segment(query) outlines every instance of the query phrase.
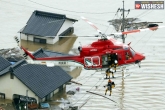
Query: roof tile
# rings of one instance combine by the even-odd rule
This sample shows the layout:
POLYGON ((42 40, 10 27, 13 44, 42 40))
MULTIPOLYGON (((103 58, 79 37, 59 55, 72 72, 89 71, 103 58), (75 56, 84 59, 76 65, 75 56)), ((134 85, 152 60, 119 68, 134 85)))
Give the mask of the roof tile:
POLYGON ((52 67, 48 67, 45 65, 27 64, 28 65, 23 65, 18 68, 14 69, 14 73, 16 77, 22 81, 25 85, 35 93, 38 97, 43 98, 47 95, 55 90, 62 85, 70 80, 71 80, 72 77, 67 73, 60 67, 58 66, 52 67))

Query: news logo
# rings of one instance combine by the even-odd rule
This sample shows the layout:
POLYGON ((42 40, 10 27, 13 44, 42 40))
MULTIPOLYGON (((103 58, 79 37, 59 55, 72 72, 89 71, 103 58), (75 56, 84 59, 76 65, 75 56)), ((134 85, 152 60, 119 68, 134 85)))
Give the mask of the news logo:
POLYGON ((164 1, 135 1, 135 9, 147 9, 156 10, 154 9, 159 10, 165 9, 164 8, 164 1))

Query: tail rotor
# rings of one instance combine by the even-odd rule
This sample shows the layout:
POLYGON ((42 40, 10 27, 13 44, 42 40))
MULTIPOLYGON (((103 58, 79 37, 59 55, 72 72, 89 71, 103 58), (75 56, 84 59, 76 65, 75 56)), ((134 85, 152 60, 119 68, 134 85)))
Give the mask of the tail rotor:
POLYGON ((18 45, 19 47, 19 42, 20 42, 18 37, 16 35, 14 38, 18 45))
MULTIPOLYGON (((17 43, 18 46, 21 51, 20 42, 20 41, 18 37, 16 35, 14 38, 17 43)), ((27 59, 27 54, 25 52, 21 55, 23 55, 24 59, 27 59)))

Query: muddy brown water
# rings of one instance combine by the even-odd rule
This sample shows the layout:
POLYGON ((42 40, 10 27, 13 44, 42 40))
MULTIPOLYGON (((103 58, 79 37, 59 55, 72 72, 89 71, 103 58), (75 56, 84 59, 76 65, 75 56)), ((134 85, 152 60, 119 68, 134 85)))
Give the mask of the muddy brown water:
MULTIPOLYGON (((112 96, 109 96, 109 92, 107 92, 106 98, 89 93, 85 91, 90 91, 101 95, 105 95, 105 90, 104 85, 107 84, 107 80, 104 80, 105 76, 105 71, 85 70, 82 68, 78 68, 69 73, 73 78, 73 80, 83 85, 78 85, 74 83, 67 85, 65 89, 61 91, 52 97, 51 101, 49 101, 52 110, 60 110, 60 107, 69 106, 69 105, 57 102, 56 101, 62 98, 70 101, 72 106, 79 106, 81 110, 107 110, 111 109, 120 110, 165 110, 165 88, 164 84, 165 84, 164 78, 165 78, 164 74, 165 68, 161 68, 165 66, 165 60, 162 60, 163 57, 160 57, 160 53, 156 52, 162 49, 165 47, 156 46, 150 50, 146 47, 149 51, 155 51, 155 53, 152 55, 152 53, 146 53, 147 59, 141 63, 141 68, 138 67, 138 65, 134 65, 128 66, 123 74, 120 67, 115 74, 115 78, 111 80, 114 81, 116 85, 112 92, 112 96), (74 91, 77 93, 74 95, 69 95, 65 92, 70 90, 70 91, 74 91), (80 91, 76 91, 76 88, 80 88, 80 91), (157 57, 152 56, 154 55, 157 57)), ((22 41, 22 45, 26 47, 29 51, 34 51, 41 47, 50 50, 56 51, 56 45, 58 46, 57 51, 60 52, 64 52, 68 53, 68 52, 72 47, 71 43, 74 43, 76 39, 74 38, 67 38, 63 39, 54 45, 53 46, 33 43, 34 42, 28 42, 22 41), (58 50, 60 46, 63 49, 58 50)), ((6 100, 0 101, 3 104, 9 104, 3 107, 7 110, 11 110, 6 107, 11 107, 11 101, 7 102, 6 100)))
POLYGON ((47 50, 59 52, 68 53, 71 49, 72 48, 74 43, 77 38, 77 37, 73 35, 74 36, 68 37, 64 37, 60 40, 54 44, 43 44, 30 41, 27 42, 26 40, 21 40, 21 46, 22 46, 30 51, 35 51, 41 48, 44 48, 42 49, 47 50))
MULTIPOLYGON (((39 49, 40 48, 44 48, 42 49, 53 51, 67 53, 72 49, 74 43, 77 38, 77 37, 73 35, 74 36, 70 37, 63 38, 57 42, 53 45, 46 44, 42 44, 29 41, 21 40, 21 45, 30 51, 35 51, 39 49)), ((63 91, 58 92, 56 95, 55 94, 49 102, 48 100, 49 104, 50 102, 51 108, 56 110, 60 109, 59 105, 61 104, 58 102, 54 102, 57 100, 61 100, 61 98, 67 99, 66 88, 64 88, 63 91)), ((0 99, 0 107, 4 108, 6 110, 12 110, 14 109, 12 105, 12 101, 10 100, 4 99, 0 99)), ((74 70, 68 73, 74 78, 76 78, 80 75, 82 68, 74 68, 76 69, 72 69, 74 70)))
MULTIPOLYGON (((82 86, 74 84, 66 86, 66 90, 73 90, 77 87, 80 87, 80 91, 73 96, 67 96, 71 100, 73 104, 81 107, 81 110, 112 110, 110 109, 119 110, 164 110, 165 108, 165 59, 164 55, 165 51, 165 45, 164 28, 153 32, 145 32, 127 35, 126 42, 127 45, 130 41, 134 50, 143 53, 146 57, 145 61, 141 62, 141 69, 136 65, 131 66, 126 69, 130 69, 125 72, 124 78, 120 77, 122 76, 120 69, 116 72, 115 76, 118 78, 112 79, 115 82, 116 86, 113 90, 111 97, 107 95, 110 98, 116 102, 109 100, 102 97, 87 93, 86 91, 92 91, 104 95, 105 89, 103 86, 108 82, 102 78, 106 77, 104 71, 102 72, 83 70, 78 77, 73 80, 83 84, 82 86), (98 86, 97 90, 95 86, 98 86)), ((114 17, 117 9, 122 7, 122 1, 104 0, 104 2, 101 0, 83 0, 73 0, 69 2, 66 0, 51 0, 48 3, 47 0, 42 0, 38 2, 37 0, 30 1, 16 0, 13 1, 9 0, 0 0, 1 14, 0 20, 1 22, 1 29, 0 37, 1 35, 0 47, 3 48, 13 47, 17 45, 16 44, 13 37, 21 28, 25 26, 27 21, 34 10, 40 10, 57 13, 64 14, 68 17, 80 20, 74 24, 75 31, 73 32, 77 35, 86 35, 97 34, 97 32, 91 27, 82 20, 81 21, 80 16, 84 16, 90 21, 94 23, 103 33, 109 34, 114 32, 112 27, 107 30, 107 28, 110 25, 106 22, 112 19, 120 18, 121 13, 114 17), (85 12, 83 13, 75 13, 77 12, 85 12)), ((164 22, 159 25, 165 25, 165 10, 134 10, 134 5, 135 1, 129 0, 125 0, 125 9, 131 9, 130 14, 129 12, 128 17, 137 17, 145 21, 149 21, 164 22)), ((45 45, 36 47, 30 48, 32 52, 43 46, 45 49, 49 49, 50 46, 45 47, 45 45)), ((90 39, 81 40, 82 44, 86 44, 90 39)), ((62 94, 58 96, 64 97, 65 95, 62 94)), ((0 101, 2 103, 5 101, 0 101)))

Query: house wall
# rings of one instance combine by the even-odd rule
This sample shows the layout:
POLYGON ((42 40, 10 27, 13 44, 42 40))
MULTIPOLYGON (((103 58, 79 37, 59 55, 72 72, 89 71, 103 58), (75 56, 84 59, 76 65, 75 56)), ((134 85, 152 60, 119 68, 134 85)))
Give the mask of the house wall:
MULTIPOLYGON (((53 97, 53 95, 57 93, 58 91, 59 93, 59 89, 57 89, 49 94, 44 98, 43 99, 39 99, 38 96, 37 96, 26 86, 16 77, 14 75, 14 79, 10 79, 10 73, 8 73, 0 77, 0 93, 5 93, 6 100, 7 99, 12 100, 13 98, 13 94, 17 94, 26 96, 26 90, 28 90, 28 95, 29 97, 33 97, 36 98, 37 102, 40 102, 38 101, 42 102, 48 100, 52 97, 53 97)), ((65 85, 65 83, 63 86, 64 89, 65 85)))
POLYGON ((26 96, 26 90, 28 90, 28 95, 29 97, 33 97, 37 99, 38 102, 38 96, 37 96, 27 87, 16 77, 14 75, 14 79, 10 79, 10 73, 8 73, 0 77, 0 92, 5 93, 6 97, 6 99, 8 99, 12 100, 13 96, 13 94, 17 94, 26 96))
POLYGON ((52 44, 56 43, 59 39, 58 35, 60 34, 70 27, 73 27, 73 22, 69 20, 66 19, 62 26, 57 34, 57 35, 54 39, 50 38, 48 38, 37 36, 30 35, 26 35, 22 33, 21 34, 21 39, 24 40, 33 41, 34 39, 34 37, 44 39, 46 39, 46 43, 48 44, 52 44))
POLYGON ((58 36, 60 34, 70 27, 73 27, 73 22, 69 20, 66 19, 61 28, 57 34, 58 36))
POLYGON ((37 36, 30 35, 26 35, 22 33, 21 34, 21 39, 23 40, 34 41, 34 37, 42 39, 46 39, 46 43, 49 44, 53 44, 59 40, 58 36, 56 39, 56 36, 53 40, 53 38, 48 38, 37 36))

